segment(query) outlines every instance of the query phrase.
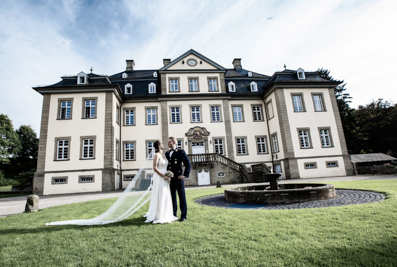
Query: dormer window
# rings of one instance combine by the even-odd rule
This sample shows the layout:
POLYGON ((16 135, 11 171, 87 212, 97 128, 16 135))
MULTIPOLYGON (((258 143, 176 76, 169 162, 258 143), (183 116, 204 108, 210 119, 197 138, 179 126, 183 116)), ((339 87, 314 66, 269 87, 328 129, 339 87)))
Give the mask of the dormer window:
POLYGON ((84 72, 80 72, 77 76, 77 84, 87 84, 87 76, 84 72))
POLYGON ((157 72, 153 72, 153 77, 157 77, 157 72))
POLYGON ((152 82, 152 84, 151 82, 148 86, 148 91, 150 94, 155 93, 156 93, 156 84, 152 82))
POLYGON ((122 79, 123 77, 124 79, 128 77, 127 73, 123 73, 122 75, 122 79))
POLYGON ((303 80, 305 79, 305 73, 303 69, 301 68, 300 67, 297 71, 297 73, 298 79, 303 80))
POLYGON ((250 70, 248 73, 248 77, 252 77, 252 72, 250 70))
POLYGON ((255 82, 251 82, 250 85, 251 92, 258 92, 258 90, 257 83, 255 82))
POLYGON ((125 85, 125 94, 132 94, 132 90, 133 86, 132 85, 128 83, 128 84, 125 85))
POLYGON ((235 83, 233 82, 229 82, 228 84, 228 88, 229 92, 236 92, 236 90, 235 83))

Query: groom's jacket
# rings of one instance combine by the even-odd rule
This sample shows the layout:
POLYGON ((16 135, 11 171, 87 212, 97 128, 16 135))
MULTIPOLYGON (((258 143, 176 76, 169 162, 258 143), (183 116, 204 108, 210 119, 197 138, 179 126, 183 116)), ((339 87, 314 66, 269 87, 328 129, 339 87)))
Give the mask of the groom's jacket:
POLYGON ((189 177, 191 166, 190 160, 189 159, 186 153, 183 149, 180 149, 176 148, 172 154, 170 158, 170 153, 172 150, 167 151, 165 155, 168 161, 168 163, 167 170, 168 170, 174 173, 174 178, 178 178, 178 176, 182 175, 182 162, 185 168, 183 174, 185 177, 189 177))

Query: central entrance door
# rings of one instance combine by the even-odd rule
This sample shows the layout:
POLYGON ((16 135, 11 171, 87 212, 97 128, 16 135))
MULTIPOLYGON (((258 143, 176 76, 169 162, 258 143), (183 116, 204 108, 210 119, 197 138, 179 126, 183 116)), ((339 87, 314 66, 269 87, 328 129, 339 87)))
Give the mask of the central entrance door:
POLYGON ((205 154, 205 149, 204 142, 192 142, 192 154, 205 154))
POLYGON ((202 169, 200 169, 202 170, 197 173, 198 177, 198 185, 210 185, 210 176, 209 171, 202 169))

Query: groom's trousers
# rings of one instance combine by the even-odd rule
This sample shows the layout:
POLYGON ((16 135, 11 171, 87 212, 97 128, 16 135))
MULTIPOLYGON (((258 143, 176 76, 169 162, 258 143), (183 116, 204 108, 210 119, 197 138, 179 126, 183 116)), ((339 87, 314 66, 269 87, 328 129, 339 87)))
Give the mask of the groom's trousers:
POLYGON ((184 181, 179 179, 172 179, 170 186, 171 193, 173 205, 173 213, 175 217, 177 214, 177 205, 176 192, 178 192, 179 201, 181 213, 181 219, 186 218, 187 212, 187 205, 186 201, 185 192, 184 181))

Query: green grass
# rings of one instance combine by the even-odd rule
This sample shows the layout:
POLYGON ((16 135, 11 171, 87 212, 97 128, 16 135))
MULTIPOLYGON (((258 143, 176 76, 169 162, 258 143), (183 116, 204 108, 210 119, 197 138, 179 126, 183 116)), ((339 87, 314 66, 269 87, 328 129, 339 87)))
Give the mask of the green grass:
POLYGON ((142 215, 148 210, 148 204, 127 220, 112 225, 98 226, 44 226, 46 222, 70 219, 91 218, 105 211, 115 199, 108 199, 67 205, 45 209, 35 213, 10 216, 0 219, 0 266, 202 266, 397 266, 397 180, 368 181, 337 182, 333 183, 337 188, 348 188, 370 190, 387 193, 386 201, 368 204, 316 209, 276 210, 241 210, 210 207, 196 204, 194 199, 207 195, 222 193, 223 189, 204 189, 187 191, 188 205, 188 220, 183 223, 178 222, 162 225, 145 224, 142 215))

